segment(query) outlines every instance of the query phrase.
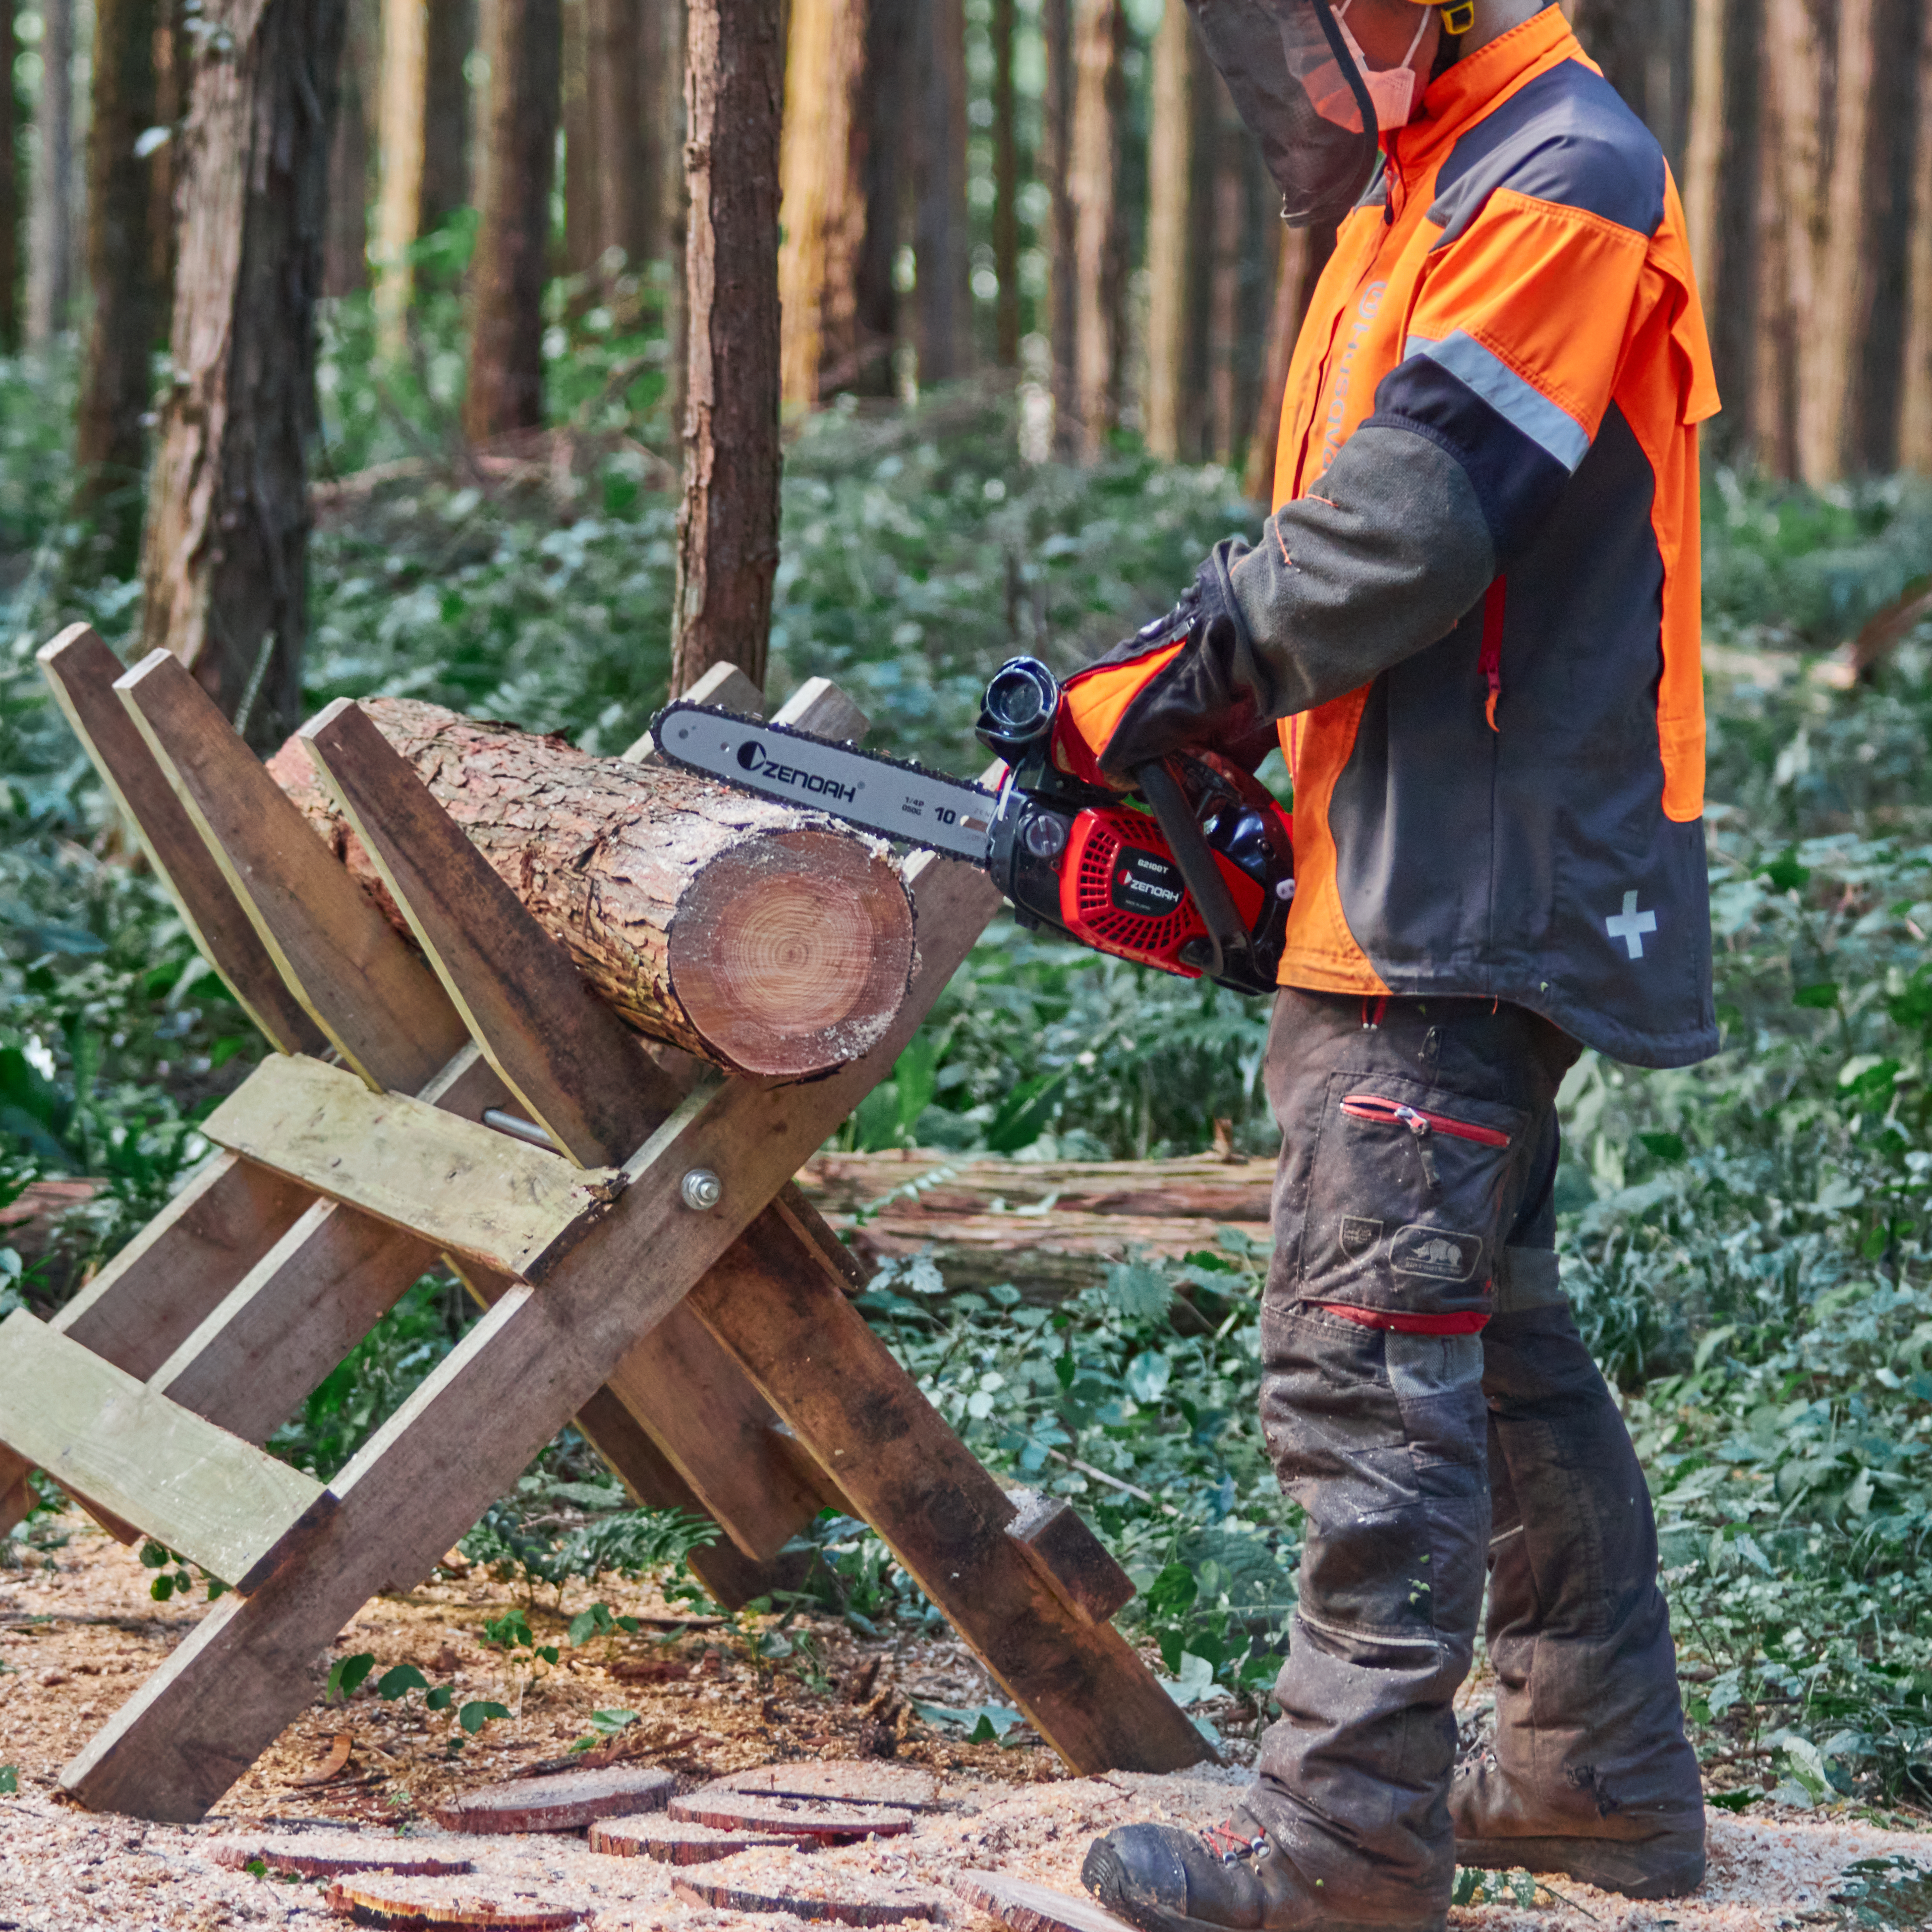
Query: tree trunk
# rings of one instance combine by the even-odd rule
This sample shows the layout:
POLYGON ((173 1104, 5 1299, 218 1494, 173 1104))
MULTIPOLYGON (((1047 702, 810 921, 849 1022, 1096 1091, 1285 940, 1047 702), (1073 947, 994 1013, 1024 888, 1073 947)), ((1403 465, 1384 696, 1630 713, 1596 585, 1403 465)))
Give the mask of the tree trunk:
POLYGON ((1664 148, 1674 170, 1682 172, 1690 120, 1693 70, 1693 14, 1700 0, 1578 0, 1570 11, 1573 24, 1586 49, 1604 69, 1606 76, 1647 124, 1664 148))
POLYGON ((1275 470, 1287 378, 1297 338, 1318 280, 1334 246, 1334 231, 1326 228, 1283 229, 1254 429, 1250 437, 1244 477, 1244 493, 1252 500, 1272 504, 1279 495, 1275 470))
POLYGON ((476 0, 427 0, 423 82, 422 152, 416 231, 418 238, 433 233, 471 201, 470 88, 465 67, 476 39, 476 0))
POLYGON ((376 302, 378 350, 386 357, 398 360, 407 352, 407 314, 413 300, 413 274, 407 251, 416 238, 423 161, 423 109, 428 25, 424 0, 381 0, 382 43, 378 131, 381 177, 376 222, 376 251, 380 275, 376 302))
POLYGON ((1072 24, 1072 0, 1041 0, 1042 31, 1046 53, 1046 94, 1042 106, 1042 173, 1048 192, 1049 313, 1047 328, 1051 350, 1055 445, 1062 453, 1070 452, 1078 442, 1078 269, 1076 242, 1076 216, 1071 190, 1072 136, 1076 89, 1072 24))
POLYGON ((782 403, 787 410, 808 410, 853 378, 858 351, 856 277, 866 210, 862 142, 856 116, 862 95, 866 26, 865 0, 791 0, 781 152, 781 242, 778 265, 782 403))
POLYGON ((26 340, 30 347, 45 346, 66 327, 74 294, 74 250, 73 80, 74 0, 41 0, 42 32, 38 50, 43 67, 33 118, 33 152, 30 173, 32 206, 28 282, 26 340))
POLYGON ((778 559, 779 448, 778 254, 778 175, 783 63, 779 0, 692 0, 687 20, 686 154, 688 195, 686 285, 687 346, 683 495, 679 521, 672 691, 683 691, 717 662, 734 663, 759 686, 764 682, 772 584, 778 559))
POLYGON ((1902 382, 1899 459, 1901 466, 1922 475, 1932 474, 1932 8, 1929 10, 1917 50, 1920 109, 1916 123, 1909 267, 1910 290, 1902 382))
POLYGON ((614 249, 621 250, 626 265, 634 270, 650 260, 655 240, 653 210, 662 190, 646 106, 648 80, 643 66, 643 19, 649 0, 586 0, 588 106, 597 171, 596 192, 600 256, 614 249))
POLYGON ((1184 7, 1174 0, 1165 8, 1154 46, 1150 157, 1150 200, 1147 250, 1149 290, 1144 433, 1150 452, 1167 461, 1190 460, 1197 454, 1201 344, 1198 259, 1202 215, 1196 194, 1200 100, 1213 91, 1207 63, 1184 7))
POLYGON ((1246 281, 1249 268, 1247 168, 1251 144, 1225 88, 1216 86, 1210 94, 1218 110, 1210 149, 1214 165, 1210 202, 1212 254, 1208 288, 1208 455, 1216 464, 1232 464, 1238 442, 1248 426, 1240 403, 1243 388, 1246 281))
POLYGON ((856 131, 862 143, 863 232, 854 269, 854 332, 858 364, 850 386, 856 394, 889 398, 895 392, 894 353, 899 331, 896 260, 904 232, 907 184, 905 109, 915 51, 913 0, 868 0, 863 80, 856 116, 856 131))
POLYGON ((222 0, 202 15, 213 33, 196 62, 184 146, 180 256, 172 337, 174 384, 166 400, 151 482, 144 556, 144 651, 164 646, 182 658, 253 745, 277 744, 299 716, 309 526, 304 446, 314 428, 314 302, 320 285, 331 127, 345 20, 345 0, 222 0))
POLYGON ((18 132, 13 75, 17 53, 14 0, 0 0, 0 356, 14 352, 20 340, 20 278, 19 236, 22 224, 20 183, 16 149, 18 132))
POLYGON ((597 201, 602 171, 590 107, 588 0, 561 0, 562 33, 561 115, 564 138, 565 265, 572 276, 582 276, 596 268, 602 254, 602 212, 597 201))
POLYGON ((1119 122, 1124 104, 1124 54, 1127 28, 1121 0, 1076 0, 1074 27, 1075 94, 1068 184, 1075 211, 1075 262, 1076 274, 1076 382, 1082 455, 1090 463, 1102 455, 1118 416, 1124 285, 1123 238, 1116 195, 1119 155, 1119 122))
POLYGON ((74 514, 95 526, 91 562, 116 578, 132 577, 139 562, 146 416, 152 397, 152 360, 160 322, 160 293, 153 282, 148 160, 136 152, 140 138, 156 121, 154 49, 158 11, 154 0, 95 0, 92 112, 88 141, 87 269, 94 306, 76 424, 74 514))
POLYGON ((172 308, 179 214, 175 188, 182 169, 182 136, 193 58, 187 0, 164 0, 155 31, 156 125, 168 134, 151 160, 148 177, 151 272, 166 310, 172 308))
POLYGON ((688 221, 688 183, 685 158, 686 134, 686 8, 683 0, 643 0, 643 69, 650 82, 650 124, 662 132, 658 156, 659 193, 656 216, 661 239, 651 258, 663 256, 668 271, 664 285, 668 370, 664 417, 669 438, 681 438, 685 420, 689 366, 686 252, 688 221))
MULTIPOLYGON (((887 1030, 906 994, 914 955, 911 903, 896 868, 874 845, 815 814, 752 798, 670 767, 592 758, 554 736, 537 737, 410 700, 377 698, 364 708, 536 917, 568 950, 591 985, 632 1026, 722 1066, 760 1076, 796 1079, 825 1072, 868 1051, 887 1030)), ((291 740, 268 767, 400 930, 408 928, 299 741, 291 740)))
POLYGON ((992 214, 994 267, 998 284, 995 320, 996 360, 1000 368, 1017 368, 1019 361, 1020 307, 1018 278, 1018 160, 1013 65, 1015 27, 1014 0, 992 0, 991 29, 994 65, 992 102, 994 200, 992 214))
POLYGON ((335 124, 331 149, 322 293, 332 298, 348 295, 368 286, 368 219, 370 152, 369 108, 376 10, 371 0, 349 0, 335 124))
POLYGON ((916 258, 919 380, 922 386, 956 380, 969 373, 973 361, 970 299, 970 234, 967 199, 968 98, 964 0, 922 0, 920 10, 920 58, 914 246, 916 258))
POLYGON ((547 274, 551 179, 560 105, 561 21, 559 0, 490 0, 485 14, 489 66, 488 133, 481 220, 472 272, 472 342, 463 419, 465 434, 473 443, 542 425, 543 410, 542 296, 547 274))

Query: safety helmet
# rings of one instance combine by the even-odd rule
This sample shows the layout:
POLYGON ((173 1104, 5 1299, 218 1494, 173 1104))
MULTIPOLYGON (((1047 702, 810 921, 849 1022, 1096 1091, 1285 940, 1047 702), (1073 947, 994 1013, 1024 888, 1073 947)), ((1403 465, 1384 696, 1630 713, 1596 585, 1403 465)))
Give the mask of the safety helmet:
MULTIPOLYGON (((1378 118, 1370 81, 1330 0, 1185 0, 1211 60, 1224 77, 1238 112, 1258 142, 1271 175, 1282 192, 1282 218, 1294 227, 1338 222, 1368 185, 1378 158, 1378 118)), ((1418 6, 1436 6, 1452 35, 1467 32, 1473 20, 1474 0, 1414 0, 1418 6)))

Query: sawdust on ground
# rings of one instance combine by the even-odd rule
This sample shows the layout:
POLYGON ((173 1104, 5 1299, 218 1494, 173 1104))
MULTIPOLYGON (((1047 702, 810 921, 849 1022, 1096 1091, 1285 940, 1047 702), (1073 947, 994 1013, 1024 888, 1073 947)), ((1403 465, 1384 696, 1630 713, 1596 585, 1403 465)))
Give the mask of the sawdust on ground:
MULTIPOLYGON (((1030 1732, 1010 1748, 954 1743, 911 1714, 910 1700, 966 1708, 1000 1696, 962 1647, 944 1635, 867 1642, 832 1622, 810 1626, 808 1668, 796 1653, 775 1668, 726 1625, 670 1632, 670 1606, 611 1581, 600 1592, 614 1610, 664 1621, 588 1645, 533 1676, 481 1641, 483 1621, 521 1601, 540 1643, 592 1599, 580 1586, 535 1603, 472 1572, 369 1604, 338 1637, 334 1655, 373 1652, 381 1669, 409 1661, 464 1698, 495 1698, 514 1714, 452 1751, 453 1718, 424 1712, 420 1694, 388 1705, 365 1690, 345 1706, 315 1701, 202 1825, 186 1829, 83 1812, 58 1792, 58 1770, 194 1625, 204 1604, 153 1602, 136 1557, 88 1526, 41 1566, 0 1573, 0 1766, 14 1768, 18 1793, 0 1798, 0 1932, 81 1932, 95 1927, 208 1932, 245 1926, 335 1926, 321 1880, 294 1883, 225 1869, 213 1861, 214 1841, 240 1831, 357 1828, 452 1844, 489 1887, 578 1905, 593 1932, 796 1932, 803 1920, 694 1907, 674 1898, 673 1867, 591 1853, 582 1834, 449 1839, 430 1816, 437 1800, 497 1778, 599 1761, 660 1764, 692 1784, 761 1762, 857 1755, 890 1724, 901 1758, 941 1773, 944 1809, 922 1816, 910 1834, 814 1853, 813 1865, 884 1894, 908 1886, 943 1888, 962 1869, 993 1869, 1074 1892, 1086 1846, 1098 1832, 1137 1819, 1202 1826, 1224 1816, 1246 1778, 1238 1764, 1169 1777, 1070 1778, 1030 1732), (597 1709, 638 1713, 598 1754, 570 1754, 597 1709), (326 1783, 313 1780, 347 1733, 347 1760, 326 1783)), ((1932 1834, 1763 1806, 1742 1817, 1711 1814, 1712 1874, 1696 1898, 1642 1906, 1562 1882, 1533 1908, 1480 1905, 1452 1912, 1454 1932, 1519 1932, 1565 1922, 1581 1932, 1768 1932, 1840 1918, 1828 1895, 1853 1861, 1899 1855, 1932 1867, 1932 1834)), ((992 1922, 956 1903, 947 1917, 968 1932, 987 1932, 992 1922)), ((760 1853, 734 1868, 754 1878, 760 1853)), ((1231 1759, 1252 1749, 1231 1735, 1231 1759)), ((1233 1710, 1212 1713, 1232 1733, 1233 1710)))

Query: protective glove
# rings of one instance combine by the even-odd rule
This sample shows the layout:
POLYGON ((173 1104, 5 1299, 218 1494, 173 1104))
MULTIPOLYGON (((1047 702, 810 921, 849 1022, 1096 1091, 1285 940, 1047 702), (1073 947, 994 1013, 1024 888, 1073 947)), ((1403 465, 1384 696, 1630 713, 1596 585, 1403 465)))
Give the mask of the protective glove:
POLYGON ((1174 609, 1065 682, 1054 725, 1053 754, 1060 768, 1086 782, 1130 789, 1137 766, 1180 750, 1214 752, 1251 772, 1276 742, 1270 682, 1234 596, 1228 570, 1248 547, 1238 538, 1217 544, 1174 609))

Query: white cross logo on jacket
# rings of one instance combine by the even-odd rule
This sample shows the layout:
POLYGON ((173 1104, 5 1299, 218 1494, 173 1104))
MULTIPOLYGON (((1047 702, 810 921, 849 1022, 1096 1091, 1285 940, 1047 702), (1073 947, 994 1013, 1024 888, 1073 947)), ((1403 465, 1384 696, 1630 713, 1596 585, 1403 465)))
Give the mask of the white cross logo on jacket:
POLYGON ((1606 921, 1608 934, 1613 940, 1622 939, 1627 945, 1628 959, 1635 960, 1644 956, 1643 935, 1655 932, 1658 925, 1654 910, 1637 910, 1638 892, 1630 890, 1624 894, 1622 914, 1609 916, 1606 921))

